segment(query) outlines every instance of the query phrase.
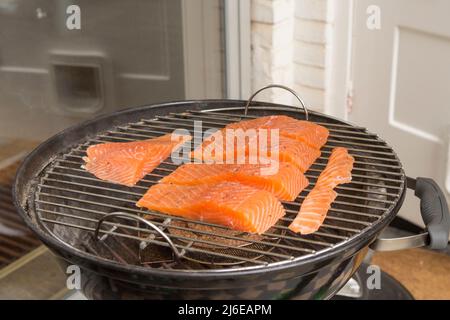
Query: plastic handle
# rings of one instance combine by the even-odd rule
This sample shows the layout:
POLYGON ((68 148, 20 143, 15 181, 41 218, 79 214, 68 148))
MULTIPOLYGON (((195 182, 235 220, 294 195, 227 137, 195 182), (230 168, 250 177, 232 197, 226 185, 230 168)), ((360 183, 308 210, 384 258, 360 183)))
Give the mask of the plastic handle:
POLYGON ((407 177, 407 187, 414 190, 416 195, 420 200, 420 209, 422 218, 426 226, 426 231, 422 233, 405 237, 395 238, 377 238, 370 246, 370 248, 377 251, 389 251, 406 249, 426 246, 432 249, 445 249, 448 243, 450 226, 450 219, 449 208, 447 204, 445 196, 435 181, 428 178, 419 178, 415 179, 407 177))
MULTIPOLYGON (((415 194, 420 200, 420 211, 430 237, 430 241, 429 248, 434 249, 442 249, 446 248, 449 240, 450 218, 449 208, 445 196, 435 181, 431 179, 419 177, 415 181, 415 194)), ((410 181, 408 181, 409 186, 410 181)))

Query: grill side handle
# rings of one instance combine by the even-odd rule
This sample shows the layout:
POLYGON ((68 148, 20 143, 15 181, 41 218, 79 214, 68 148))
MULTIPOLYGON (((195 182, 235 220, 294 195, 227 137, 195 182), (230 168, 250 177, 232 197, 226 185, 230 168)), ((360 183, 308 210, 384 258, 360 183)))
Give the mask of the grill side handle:
POLYGON ((277 84, 271 84, 261 88, 252 94, 248 100, 245 106, 244 113, 244 115, 247 115, 249 106, 253 100, 256 95, 263 91, 267 89, 274 88, 278 88, 283 89, 290 92, 290 93, 294 95, 301 105, 304 111, 305 116, 305 120, 308 120, 309 118, 308 110, 305 103, 301 97, 292 89, 286 86, 277 84))
POLYGON ((406 249, 410 248, 426 246, 431 249, 445 249, 448 244, 450 225, 450 219, 449 208, 445 197, 442 191, 435 181, 431 179, 418 177, 417 179, 407 177, 407 187, 414 190, 416 195, 420 200, 420 210, 422 218, 426 226, 426 231, 420 234, 406 237, 396 238, 379 238, 370 245, 370 248, 377 251, 389 251, 406 249))
POLYGON ((105 235, 109 234, 106 232, 101 230, 101 226, 104 221, 109 219, 113 217, 120 217, 125 219, 134 220, 142 223, 146 225, 152 229, 164 239, 167 243, 167 244, 172 250, 176 259, 180 259, 184 254, 184 250, 180 252, 170 238, 159 228, 154 224, 147 220, 142 217, 132 214, 121 212, 114 212, 105 215, 98 220, 96 228, 94 234, 94 238, 97 242, 103 239, 99 238, 99 233, 102 231, 105 235))

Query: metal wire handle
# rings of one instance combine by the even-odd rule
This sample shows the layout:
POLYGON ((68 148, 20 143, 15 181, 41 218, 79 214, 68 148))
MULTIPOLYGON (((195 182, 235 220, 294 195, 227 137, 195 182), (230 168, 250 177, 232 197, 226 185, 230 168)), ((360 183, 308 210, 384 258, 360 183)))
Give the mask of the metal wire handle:
POLYGON ((175 246, 171 239, 159 228, 155 225, 149 221, 141 217, 131 214, 120 212, 115 212, 108 214, 99 219, 97 226, 95 230, 94 236, 97 241, 99 240, 98 236, 102 222, 111 217, 117 216, 126 217, 130 219, 139 221, 145 224, 155 230, 158 234, 162 236, 172 250, 175 255, 176 258, 178 259, 182 257, 182 255, 175 246))
POLYGON ((247 115, 248 111, 248 108, 250 104, 256 95, 262 91, 271 88, 280 88, 288 91, 295 96, 300 103, 304 111, 306 121, 309 118, 308 111, 304 102, 296 92, 292 89, 286 86, 275 84, 270 84, 258 90, 250 96, 245 107, 245 113, 243 114, 247 115))

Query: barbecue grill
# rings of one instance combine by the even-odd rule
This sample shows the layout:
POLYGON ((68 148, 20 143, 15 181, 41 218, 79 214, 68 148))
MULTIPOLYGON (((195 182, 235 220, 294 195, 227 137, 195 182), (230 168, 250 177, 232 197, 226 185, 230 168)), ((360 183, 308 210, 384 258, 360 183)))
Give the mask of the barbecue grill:
POLYGON ((90 298, 179 298, 184 299, 207 298, 211 299, 224 298, 328 298, 334 295, 348 280, 359 266, 369 247, 381 250, 389 250, 423 246, 439 249, 447 246, 449 225, 448 209, 444 196, 435 183, 428 179, 411 179, 406 177, 400 161, 392 148, 377 135, 369 132, 364 128, 315 112, 284 105, 251 101, 253 97, 249 101, 227 100, 186 101, 139 107, 100 117, 63 131, 42 144, 29 155, 18 172, 14 187, 15 204, 26 223, 48 247, 52 249, 65 265, 74 264, 81 267, 83 292, 90 298), (330 135, 326 145, 322 149, 322 155, 305 174, 311 184, 294 202, 282 202, 288 214, 262 236, 233 231, 221 226, 137 208, 135 204, 150 186, 173 171, 178 165, 168 158, 156 169, 133 187, 125 187, 97 179, 82 168, 86 148, 91 145, 106 142, 125 142, 152 138, 180 129, 188 130, 192 135, 197 121, 202 121, 202 130, 219 129, 229 123, 251 118, 276 114, 282 114, 315 122, 328 128, 330 135), (308 236, 292 233, 287 227, 297 213, 302 202, 326 164, 332 149, 338 146, 346 147, 355 159, 352 182, 335 188, 338 194, 320 230, 308 236), (377 239, 380 232, 392 221, 404 201, 406 187, 414 188, 421 199, 421 210, 427 229, 423 234, 401 239, 377 239))

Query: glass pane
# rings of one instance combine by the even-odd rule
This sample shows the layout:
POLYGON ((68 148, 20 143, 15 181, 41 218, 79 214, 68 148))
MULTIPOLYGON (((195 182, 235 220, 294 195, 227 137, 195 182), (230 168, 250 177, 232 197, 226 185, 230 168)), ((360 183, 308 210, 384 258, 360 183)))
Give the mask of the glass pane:
MULTIPOLYGON (((22 0, 0 1, 0 143, 13 139, 40 141, 73 124, 98 115, 129 107, 167 101, 186 99, 186 40, 201 47, 206 53, 216 49, 218 56, 223 54, 221 19, 221 1, 204 2, 198 9, 198 2, 175 0, 124 0, 75 1, 47 0, 26 1, 22 0), (186 12, 202 12, 207 19, 202 19, 218 27, 208 30, 208 37, 195 31, 197 21, 186 18, 186 12)), ((224 76, 220 57, 214 65, 207 65, 218 79, 224 76)), ((215 93, 222 92, 222 80, 207 84, 215 93)), ((202 67, 188 63, 191 71, 198 72, 202 67)))

